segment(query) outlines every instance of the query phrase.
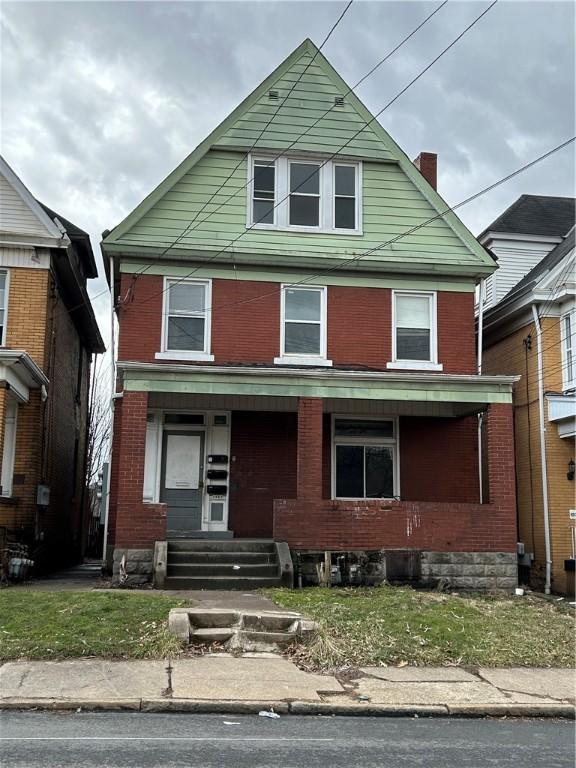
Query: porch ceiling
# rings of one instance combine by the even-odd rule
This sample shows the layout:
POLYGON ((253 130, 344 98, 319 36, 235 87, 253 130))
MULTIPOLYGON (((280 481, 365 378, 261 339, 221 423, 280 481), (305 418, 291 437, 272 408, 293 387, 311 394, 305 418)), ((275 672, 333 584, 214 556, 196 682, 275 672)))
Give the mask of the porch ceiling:
POLYGON ((512 403, 512 387, 516 377, 386 372, 322 369, 254 367, 183 365, 120 362, 119 367, 123 374, 125 390, 161 393, 279 398, 318 397, 332 401, 381 401, 459 404, 465 413, 488 403, 512 403))

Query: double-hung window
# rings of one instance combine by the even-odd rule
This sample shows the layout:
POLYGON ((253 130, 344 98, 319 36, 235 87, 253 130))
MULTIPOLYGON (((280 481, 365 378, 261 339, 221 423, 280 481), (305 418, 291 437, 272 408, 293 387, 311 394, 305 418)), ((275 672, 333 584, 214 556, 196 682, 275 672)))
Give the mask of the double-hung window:
POLYGON ((6 318, 7 298, 7 272, 0 270, 0 345, 5 345, 6 318))
POLYGON ((331 365, 330 361, 326 360, 326 287, 293 287, 288 285, 281 287, 281 356, 275 359, 275 363, 294 364, 312 364, 331 365))
POLYGON ((393 316, 392 362, 388 364, 388 368, 442 370, 442 365, 438 364, 437 347, 436 312, 436 293, 429 292, 394 291, 392 296, 393 306, 392 312, 393 316))
POLYGON ((156 358, 211 360, 210 349, 211 288, 210 281, 198 281, 166 279, 164 295, 163 346, 162 352, 156 354, 156 358))
POLYGON ((333 424, 333 497, 338 498, 353 498, 357 499, 380 498, 390 498, 398 495, 397 470, 397 447, 396 424, 393 419, 372 419, 335 416, 333 424))
POLYGON ((576 388, 576 313, 572 312, 562 316, 561 321, 562 356, 563 388, 564 390, 576 388))
POLYGON ((325 232, 343 234, 361 234, 361 176, 362 166, 360 162, 329 161, 287 157, 269 158, 251 157, 249 165, 250 181, 249 207, 246 227, 253 228, 292 230, 307 232, 325 232))

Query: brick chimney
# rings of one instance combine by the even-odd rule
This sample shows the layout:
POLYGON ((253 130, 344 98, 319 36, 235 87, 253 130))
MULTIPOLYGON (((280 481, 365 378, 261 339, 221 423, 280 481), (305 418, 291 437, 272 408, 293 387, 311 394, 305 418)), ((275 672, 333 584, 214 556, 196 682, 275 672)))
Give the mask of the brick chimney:
POLYGON ((437 153, 421 152, 413 162, 423 176, 436 191, 437 188, 437 153))

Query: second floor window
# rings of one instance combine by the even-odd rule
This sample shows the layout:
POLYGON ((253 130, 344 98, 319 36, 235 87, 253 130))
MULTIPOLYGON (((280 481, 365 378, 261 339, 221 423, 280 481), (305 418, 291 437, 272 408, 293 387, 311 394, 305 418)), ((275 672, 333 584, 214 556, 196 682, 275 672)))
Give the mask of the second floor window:
POLYGON ((565 314, 561 319, 562 358, 563 384, 564 390, 576 388, 576 314, 565 314))
POLYGON ((6 302, 7 274, 5 271, 0 271, 0 345, 5 345, 6 308, 7 300, 6 302))
POLYGON ((311 288, 289 287, 282 287, 282 348, 281 353, 283 357, 326 358, 326 288, 311 288))
POLYGON ((200 353, 207 353, 209 349, 209 323, 208 319, 210 298, 209 283, 200 281, 175 281, 167 281, 165 300, 164 345, 164 351, 200 353))
POLYGON ((394 361, 412 363, 437 363, 436 340, 436 323, 435 294, 429 293, 394 292, 393 296, 394 306, 393 357, 394 361))
POLYGON ((327 232, 343 234, 361 234, 361 163, 297 159, 284 157, 272 158, 251 158, 249 165, 250 182, 249 209, 247 226, 253 228, 295 230, 306 232, 327 232))

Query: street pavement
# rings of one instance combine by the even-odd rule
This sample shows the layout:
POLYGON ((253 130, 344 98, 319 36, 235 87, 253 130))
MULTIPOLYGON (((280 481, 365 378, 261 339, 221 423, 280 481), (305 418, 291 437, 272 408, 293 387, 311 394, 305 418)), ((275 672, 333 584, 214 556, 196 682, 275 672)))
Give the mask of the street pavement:
POLYGON ((197 768, 302 768, 417 768, 485 768, 489 766, 508 768, 528 765, 532 768, 574 768, 573 724, 568 721, 338 717, 283 717, 272 719, 251 715, 193 715, 126 713, 25 713, 3 712, 0 721, 0 762, 3 768, 197 768))

